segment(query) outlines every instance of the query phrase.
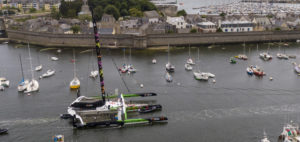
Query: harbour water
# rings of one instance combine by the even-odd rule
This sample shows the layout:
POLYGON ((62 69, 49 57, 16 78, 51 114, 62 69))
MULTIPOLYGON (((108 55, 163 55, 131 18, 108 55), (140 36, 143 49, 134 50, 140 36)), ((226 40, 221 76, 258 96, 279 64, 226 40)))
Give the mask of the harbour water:
MULTIPOLYGON (((130 92, 157 92, 159 96, 146 99, 157 100, 157 104, 162 104, 164 110, 152 114, 131 116, 133 117, 166 116, 170 119, 167 124, 140 127, 112 128, 98 128, 80 130, 74 129, 68 121, 59 119, 59 114, 66 113, 66 108, 76 97, 76 92, 70 91, 69 84, 73 77, 72 50, 67 48, 58 53, 54 50, 39 51, 41 47, 31 47, 33 64, 37 66, 37 57, 39 53, 40 62, 44 67, 42 72, 35 72, 36 78, 49 68, 53 68, 57 71, 54 76, 39 80, 40 86, 40 91, 29 95, 18 93, 16 87, 21 78, 20 66, 18 56, 22 55, 24 69, 26 77, 30 78, 27 46, 0 44, 0 76, 4 76, 11 81, 10 87, 0 93, 0 128, 9 128, 9 134, 0 136, 0 141, 22 141, 26 142, 41 141, 50 141, 55 134, 63 134, 66 141, 102 141, 106 142, 115 141, 149 142, 158 141, 170 141, 174 142, 191 141, 214 141, 251 142, 260 140, 263 136, 263 129, 267 132, 270 141, 276 141, 278 136, 282 131, 282 125, 291 120, 300 123, 300 98, 299 91, 300 77, 293 70, 292 62, 300 62, 300 45, 292 42, 285 50, 286 54, 298 55, 296 59, 280 60, 275 57, 278 51, 278 45, 272 45, 269 51, 273 56, 273 60, 267 62, 259 59, 258 54, 267 50, 267 44, 259 44, 258 52, 255 44, 246 44, 245 54, 250 58, 246 61, 238 60, 237 64, 229 64, 229 58, 243 52, 242 44, 226 45, 220 45, 209 48, 205 46, 191 48, 193 58, 197 60, 197 48, 200 49, 200 70, 216 74, 216 83, 198 81, 193 78, 193 74, 184 69, 184 64, 188 56, 188 48, 171 48, 171 61, 176 67, 172 83, 167 83, 164 77, 167 58, 167 49, 132 50, 132 64, 138 69, 137 73, 129 75, 125 74, 119 75, 114 62, 120 67, 123 63, 123 50, 103 49, 103 63, 106 92, 113 92, 117 87, 121 93, 129 93, 121 79, 123 78, 130 92), (250 64, 262 66, 267 75, 261 78, 248 76, 245 69, 250 64), (57 56, 59 61, 49 61, 51 56, 57 56), (157 64, 150 63, 153 58, 157 58, 157 64), (274 81, 268 80, 271 75, 274 81), (144 84, 144 88, 140 88, 140 84, 144 84)), ((81 94, 88 96, 100 95, 99 79, 93 80, 88 76, 92 67, 90 63, 95 61, 90 52, 81 53, 87 49, 76 49, 77 69, 77 74, 81 82, 81 94)))

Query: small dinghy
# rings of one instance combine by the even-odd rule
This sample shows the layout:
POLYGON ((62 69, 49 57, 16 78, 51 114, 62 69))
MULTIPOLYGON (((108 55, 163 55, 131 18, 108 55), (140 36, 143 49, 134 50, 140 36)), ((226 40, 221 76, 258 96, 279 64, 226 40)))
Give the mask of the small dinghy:
POLYGON ((40 75, 40 79, 52 76, 55 74, 55 70, 53 70, 49 69, 48 71, 47 69, 47 72, 43 74, 42 75, 41 77, 40 75))
POLYGON ((37 66, 35 67, 35 71, 41 71, 42 69, 42 65, 37 66))
POLYGON ((1 77, 0 80, 0 86, 9 87, 10 81, 3 77, 1 77))
POLYGON ((295 59, 296 57, 296 55, 288 55, 289 58, 295 59))
POLYGON ((138 112, 141 113, 148 113, 153 112, 159 110, 163 109, 162 108, 162 106, 160 105, 151 105, 143 107, 141 109, 140 108, 138 112))
POLYGON ((152 61, 152 64, 156 64, 157 62, 156 58, 155 60, 154 58, 152 61))
POLYGON ((264 53, 260 53, 260 55, 259 55, 261 59, 265 60, 263 61, 268 61, 272 59, 272 58, 273 57, 266 52, 262 52, 264 53))
POLYGON ((56 57, 51 57, 52 62, 53 61, 57 61, 59 59, 56 57))
POLYGON ((252 67, 252 66, 248 67, 247 66, 246 71, 248 75, 253 75, 254 73, 252 67))
POLYGON ((186 63, 185 65, 185 69, 188 71, 191 71, 193 68, 190 64, 186 63))
POLYGON ((62 119, 68 119, 73 118, 73 116, 69 114, 61 114, 60 117, 62 119))
POLYGON ((209 77, 207 74, 202 74, 204 73, 197 71, 199 72, 194 72, 194 76, 196 80, 199 80, 208 81, 209 77))
POLYGON ((0 134, 7 134, 8 133, 8 129, 0 129, 0 134))
POLYGON ((235 58, 243 60, 247 60, 249 58, 244 54, 240 54, 236 56, 235 57, 235 58))
POLYGON ((96 70, 90 72, 90 77, 94 78, 98 77, 98 73, 100 73, 96 70))
POLYGON ((172 82, 173 80, 172 76, 167 72, 166 73, 165 78, 167 82, 172 82))

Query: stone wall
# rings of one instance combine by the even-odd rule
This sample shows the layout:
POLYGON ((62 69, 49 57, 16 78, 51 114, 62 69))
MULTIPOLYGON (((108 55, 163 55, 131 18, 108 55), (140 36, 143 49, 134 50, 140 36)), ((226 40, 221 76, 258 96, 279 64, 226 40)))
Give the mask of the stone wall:
MULTIPOLYGON (((173 46, 194 45, 219 44, 235 43, 252 42, 258 42, 283 41, 294 41, 300 38, 300 31, 279 31, 277 32, 255 32, 233 33, 209 33, 203 34, 199 33, 191 34, 153 34, 144 36, 122 35, 100 35, 100 42, 103 47, 115 48, 117 47, 122 48, 124 47, 143 48, 161 46, 165 46, 169 44, 173 46)), ((25 32, 19 31, 7 30, 8 36, 11 41, 35 44, 50 47, 94 47, 94 39, 93 35, 75 34, 57 34, 43 33, 25 32)))

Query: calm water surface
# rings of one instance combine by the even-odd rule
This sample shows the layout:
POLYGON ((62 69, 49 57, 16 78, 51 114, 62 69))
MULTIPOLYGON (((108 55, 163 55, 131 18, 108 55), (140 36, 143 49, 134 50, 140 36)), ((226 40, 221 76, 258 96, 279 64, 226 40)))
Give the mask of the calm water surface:
MULTIPOLYGON (((300 56, 296 59, 280 60, 274 57, 278 51, 278 45, 272 45, 269 51, 274 58, 271 62, 265 62, 258 58, 259 52, 267 51, 267 44, 260 44, 257 52, 256 44, 247 44, 245 51, 249 58, 248 62, 239 60, 237 64, 233 65, 229 63, 229 57, 244 52, 241 44, 216 46, 212 48, 205 46, 200 47, 200 70, 211 72, 216 75, 216 83, 196 81, 193 77, 192 72, 185 71, 184 64, 188 56, 188 48, 171 48, 171 61, 176 67, 176 71, 172 74, 174 79, 173 83, 167 83, 164 78, 165 70, 165 64, 167 60, 167 50, 132 50, 132 62, 138 70, 137 74, 120 76, 113 62, 120 66, 123 62, 123 50, 103 50, 104 73, 106 92, 114 92, 115 87, 124 93, 128 92, 121 78, 126 82, 130 92, 157 92, 159 96, 146 99, 154 100, 163 105, 163 110, 149 115, 131 116, 135 117, 160 116, 168 116, 169 120, 168 124, 139 127, 132 127, 117 129, 92 129, 78 130, 73 128, 68 122, 59 118, 59 114, 66 113, 67 106, 76 98, 76 92, 69 91, 69 83, 73 78, 72 49, 62 49, 62 53, 57 53, 55 49, 39 52, 41 47, 31 47, 34 66, 38 64, 37 55, 44 66, 43 72, 35 72, 35 78, 50 68, 54 68, 57 72, 54 76, 40 80, 40 91, 29 96, 18 92, 16 87, 21 78, 20 67, 18 56, 21 53, 26 77, 30 77, 30 69, 27 48, 14 48, 18 45, 10 44, 0 44, 0 76, 6 76, 11 82, 11 86, 3 92, 0 92, 0 128, 9 128, 9 134, 0 136, 0 141, 26 141, 31 142, 50 141, 54 134, 63 134, 66 141, 128 141, 137 142, 170 141, 174 142, 191 141, 214 141, 249 142, 258 141, 263 136, 263 129, 267 132, 271 141, 277 140, 277 136, 281 133, 283 124, 290 120, 300 123, 300 96, 299 91, 300 77, 293 70, 292 62, 300 62, 300 56), (251 64, 262 66, 267 74, 264 78, 251 77, 246 74, 246 67, 251 64), (49 61, 50 56, 56 56, 61 58, 57 61, 49 61), (157 58, 158 64, 152 64, 151 62, 152 58, 157 58), (273 82, 268 80, 270 76, 274 78, 273 82), (144 84, 144 88, 139 87, 140 83, 144 84)), ((81 93, 87 96, 94 96, 100 94, 99 81, 87 77, 95 62, 95 57, 90 58, 91 52, 81 53, 84 49, 76 49, 77 67, 77 73, 81 81, 81 93)), ((300 55, 300 45, 293 43, 284 49, 287 54, 300 55)), ((197 47, 192 47, 192 57, 197 59, 197 47)))

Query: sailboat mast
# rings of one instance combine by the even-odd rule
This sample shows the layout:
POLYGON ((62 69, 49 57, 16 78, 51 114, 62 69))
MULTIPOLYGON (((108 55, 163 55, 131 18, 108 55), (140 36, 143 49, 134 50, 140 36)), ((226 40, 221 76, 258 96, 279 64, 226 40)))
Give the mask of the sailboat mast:
POLYGON ((96 46, 95 46, 97 57, 98 63, 99 75, 100 79, 101 91, 102 98, 105 103, 105 96, 104 79, 103 75, 102 62, 102 57, 100 47, 100 43, 98 31, 96 21, 94 17, 93 10, 93 9, 91 6, 90 9, 92 16, 93 23, 94 33, 95 42, 96 46))
POLYGON ((170 48, 168 43, 168 63, 170 63, 170 56, 169 58, 170 54, 170 48))
POLYGON ((33 69, 32 62, 31 53, 29 45, 29 42, 28 44, 29 55, 30 63, 31 71, 32 79, 33 81, 34 77, 33 69))
POLYGON ((190 43, 189 46, 189 58, 191 58, 190 49, 190 43))
POLYGON ((23 83, 24 79, 24 75, 22 63, 21 56, 19 53, 19 58, 21 67, 22 81, 23 83))
POLYGON ((74 62, 76 62, 75 57, 75 52, 73 48, 73 60, 74 74, 74 79, 76 76, 76 70, 75 72, 76 67, 76 63, 74 62))

